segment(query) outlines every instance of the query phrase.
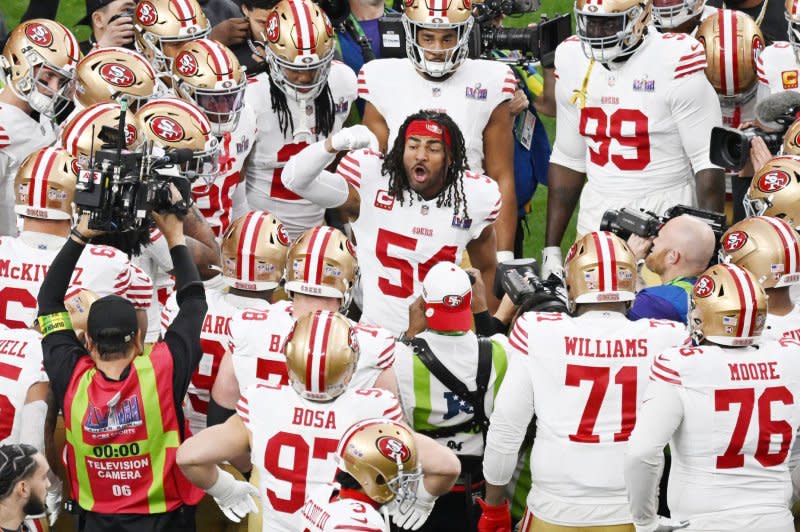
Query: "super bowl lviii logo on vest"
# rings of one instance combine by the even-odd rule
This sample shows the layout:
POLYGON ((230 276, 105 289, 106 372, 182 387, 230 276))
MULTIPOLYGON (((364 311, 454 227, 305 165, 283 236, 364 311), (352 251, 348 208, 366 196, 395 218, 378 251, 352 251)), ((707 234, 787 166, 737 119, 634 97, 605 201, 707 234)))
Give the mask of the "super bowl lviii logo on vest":
POLYGON ((120 401, 119 395, 115 395, 107 405, 103 406, 96 406, 90 402, 87 411, 84 423, 84 427, 86 431, 94 433, 102 433, 115 432, 140 426, 143 422, 139 397, 135 395, 120 401))

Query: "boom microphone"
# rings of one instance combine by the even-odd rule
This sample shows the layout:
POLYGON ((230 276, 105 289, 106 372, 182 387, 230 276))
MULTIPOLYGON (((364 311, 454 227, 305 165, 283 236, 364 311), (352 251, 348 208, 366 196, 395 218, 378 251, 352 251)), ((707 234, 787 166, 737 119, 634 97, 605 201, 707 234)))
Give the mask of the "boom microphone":
POLYGON ((789 125, 784 122, 793 122, 796 117, 795 115, 800 111, 800 93, 793 91, 786 91, 771 95, 756 105, 755 112, 756 117, 764 126, 775 129, 779 129, 789 125))

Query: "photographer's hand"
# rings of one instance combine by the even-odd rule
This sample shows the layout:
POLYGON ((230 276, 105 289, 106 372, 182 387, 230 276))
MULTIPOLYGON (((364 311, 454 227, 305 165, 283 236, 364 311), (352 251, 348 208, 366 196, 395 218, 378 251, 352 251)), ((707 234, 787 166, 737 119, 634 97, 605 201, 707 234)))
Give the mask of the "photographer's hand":
MULTIPOLYGON (((88 213, 83 213, 80 217, 78 223, 73 230, 77 232, 85 240, 87 240, 106 233, 103 231, 89 229, 89 217, 88 213)), ((81 244, 86 244, 86 242, 80 240, 82 239, 73 234, 70 238, 81 244)))
POLYGON ((421 296, 420 296, 409 305, 409 324, 407 329, 404 334, 405 336, 410 338, 427 329, 428 325, 425 315, 425 311, 424 302, 421 296))
POLYGON ((773 154, 769 150, 762 138, 756 136, 751 140, 750 149, 750 158, 753 167, 754 173, 759 171, 767 162, 773 158, 773 154))
POLYGON ((165 237, 170 249, 176 246, 182 245, 186 245, 186 241, 183 229, 183 222, 178 216, 173 213, 168 213, 160 214, 152 211, 151 215, 156 224, 165 237))
POLYGON ((469 273, 474 280, 472 287, 471 312, 474 314, 480 313, 488 310, 488 306, 486 302, 485 288, 480 271, 475 268, 466 268, 465 271, 469 273))
POLYGON ((127 14, 113 19, 107 26, 101 37, 97 40, 97 47, 101 48, 110 47, 122 47, 134 41, 134 35, 133 18, 127 14))
POLYGON ((631 234, 627 241, 628 245, 633 253, 636 260, 638 261, 643 259, 648 255, 653 243, 653 237, 645 238, 635 234, 631 234))

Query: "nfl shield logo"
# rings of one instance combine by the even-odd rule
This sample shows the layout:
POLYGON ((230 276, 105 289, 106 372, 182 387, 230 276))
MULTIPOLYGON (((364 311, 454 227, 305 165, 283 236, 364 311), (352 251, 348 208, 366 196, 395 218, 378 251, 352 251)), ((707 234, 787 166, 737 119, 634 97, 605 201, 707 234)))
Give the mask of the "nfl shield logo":
POLYGON ((432 96, 435 97, 440 97, 441 95, 441 89, 438 87, 433 87, 432 90, 432 96))

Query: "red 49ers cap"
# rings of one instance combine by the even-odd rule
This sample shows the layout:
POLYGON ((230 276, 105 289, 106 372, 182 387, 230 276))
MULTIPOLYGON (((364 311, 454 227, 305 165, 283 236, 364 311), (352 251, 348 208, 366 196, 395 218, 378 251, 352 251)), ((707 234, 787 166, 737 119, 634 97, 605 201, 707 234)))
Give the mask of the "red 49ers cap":
POLYGON ((423 281, 422 294, 428 326, 430 330, 446 332, 467 331, 471 329, 472 320, 471 305, 472 292, 469 278, 466 272, 452 262, 440 262, 431 268, 423 281))

